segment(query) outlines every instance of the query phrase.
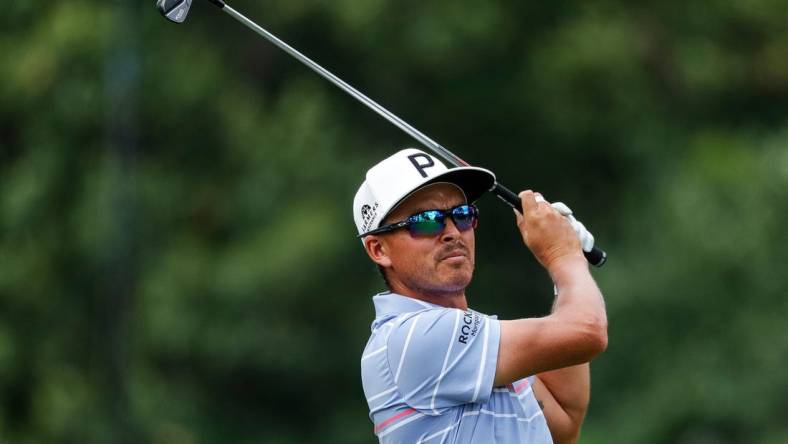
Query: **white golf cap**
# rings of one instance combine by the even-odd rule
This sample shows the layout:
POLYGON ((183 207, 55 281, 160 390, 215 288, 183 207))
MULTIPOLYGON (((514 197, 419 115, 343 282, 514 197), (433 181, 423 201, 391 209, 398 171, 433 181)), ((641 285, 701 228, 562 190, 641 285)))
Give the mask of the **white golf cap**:
POLYGON ((426 185, 439 182, 451 183, 459 187, 464 193, 468 202, 472 203, 495 186, 495 176, 490 170, 474 167, 458 167, 449 169, 437 158, 417 149, 410 148, 402 150, 378 163, 367 171, 366 178, 355 195, 353 206, 353 214, 359 235, 377 228, 390 212, 402 201, 417 190, 426 185))

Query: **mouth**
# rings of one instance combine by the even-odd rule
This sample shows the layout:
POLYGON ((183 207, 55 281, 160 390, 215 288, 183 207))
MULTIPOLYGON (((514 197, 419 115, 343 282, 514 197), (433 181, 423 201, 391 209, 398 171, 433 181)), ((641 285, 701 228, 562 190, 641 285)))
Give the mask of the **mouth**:
POLYGON ((463 259, 467 257, 467 255, 464 251, 460 250, 454 250, 440 257, 440 261, 458 261, 463 259))

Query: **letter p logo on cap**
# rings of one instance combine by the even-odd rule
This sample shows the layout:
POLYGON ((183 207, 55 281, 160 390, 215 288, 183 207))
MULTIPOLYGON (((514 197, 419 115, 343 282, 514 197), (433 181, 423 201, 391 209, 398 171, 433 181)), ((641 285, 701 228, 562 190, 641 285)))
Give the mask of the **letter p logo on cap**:
POLYGON ((435 162, 431 157, 427 155, 422 153, 418 153, 407 156, 410 161, 418 171, 423 178, 427 178, 428 176, 424 169, 435 166, 435 162), (420 164, 418 160, 419 158, 423 159, 427 162, 421 163, 420 164))

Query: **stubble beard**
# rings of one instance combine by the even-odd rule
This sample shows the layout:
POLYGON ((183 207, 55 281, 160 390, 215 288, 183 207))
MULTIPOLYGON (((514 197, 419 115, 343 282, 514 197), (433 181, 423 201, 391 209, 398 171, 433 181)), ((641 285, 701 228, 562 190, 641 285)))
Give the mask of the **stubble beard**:
POLYGON ((444 278, 440 269, 447 266, 439 261, 435 269, 431 270, 427 270, 423 268, 419 269, 419 274, 410 278, 403 279, 403 283, 409 288, 411 288, 423 294, 434 297, 460 296, 464 294, 465 289, 471 282, 474 270, 474 264, 469 255, 467 260, 470 264, 470 271, 465 271, 466 265, 464 264, 452 270, 444 278), (441 279, 435 279, 441 275, 441 279))

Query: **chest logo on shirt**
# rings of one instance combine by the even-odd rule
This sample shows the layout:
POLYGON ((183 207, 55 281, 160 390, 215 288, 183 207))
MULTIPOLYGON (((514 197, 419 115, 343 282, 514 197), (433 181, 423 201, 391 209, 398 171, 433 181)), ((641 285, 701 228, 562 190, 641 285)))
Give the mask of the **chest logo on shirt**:
POLYGON ((462 320, 462 325, 460 329, 460 334, 458 338, 458 341, 463 344, 467 344, 468 340, 472 337, 475 337, 479 330, 481 322, 481 317, 476 313, 475 313, 469 311, 464 313, 462 320))

